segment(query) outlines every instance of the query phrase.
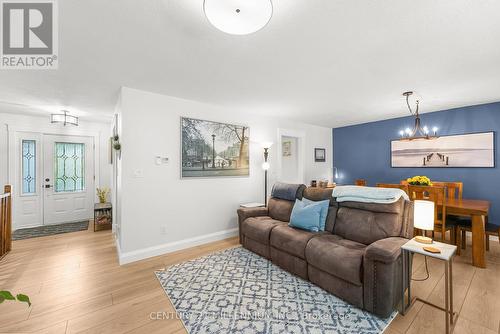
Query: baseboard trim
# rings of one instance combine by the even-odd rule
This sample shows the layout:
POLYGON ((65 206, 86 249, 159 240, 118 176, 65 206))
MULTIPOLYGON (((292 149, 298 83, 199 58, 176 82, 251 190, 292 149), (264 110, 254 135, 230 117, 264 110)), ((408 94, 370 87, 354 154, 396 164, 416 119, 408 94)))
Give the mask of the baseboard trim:
POLYGON ((172 252, 193 247, 200 245, 225 239, 237 236, 238 232, 238 227, 209 234, 186 239, 141 249, 128 252, 124 252, 120 249, 119 242, 116 242, 116 247, 120 265, 122 265, 138 261, 148 258, 166 254, 172 252))

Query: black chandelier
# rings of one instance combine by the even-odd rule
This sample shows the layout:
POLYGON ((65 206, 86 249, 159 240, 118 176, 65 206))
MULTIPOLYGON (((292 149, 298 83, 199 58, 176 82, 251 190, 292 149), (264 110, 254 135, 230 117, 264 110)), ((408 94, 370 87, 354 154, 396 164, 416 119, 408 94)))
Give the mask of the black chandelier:
POLYGON ((417 99, 415 103, 416 107, 414 112, 412 109, 409 102, 409 97, 414 93, 410 91, 403 93, 402 95, 406 97, 406 103, 409 111, 411 115, 415 117, 415 121, 413 129, 409 128, 409 127, 404 130, 401 130, 399 133, 401 137, 400 139, 403 140, 426 139, 434 139, 438 137, 437 133, 438 129, 437 127, 432 127, 432 135, 430 129, 426 126, 422 126, 420 117, 419 112, 419 100, 417 99))

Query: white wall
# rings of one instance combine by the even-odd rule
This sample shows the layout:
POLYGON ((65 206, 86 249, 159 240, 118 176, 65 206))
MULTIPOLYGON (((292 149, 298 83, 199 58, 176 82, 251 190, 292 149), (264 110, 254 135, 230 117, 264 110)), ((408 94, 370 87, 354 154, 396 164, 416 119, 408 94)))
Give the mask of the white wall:
MULTIPOLYGON (((278 129, 300 130, 305 133, 305 153, 304 174, 306 180, 328 178, 331 162, 329 155, 326 163, 314 163, 314 147, 325 147, 327 152, 331 152, 331 129, 283 120, 245 115, 215 106, 123 87, 118 107, 120 116, 122 153, 120 163, 121 167, 120 218, 120 260, 124 263, 209 241, 235 235, 237 225, 236 210, 240 203, 262 201, 264 178, 262 169, 263 151, 259 143, 267 141, 278 142, 278 129), (246 125, 250 126, 250 177, 180 179, 180 116, 246 125), (155 165, 155 156, 167 156, 171 161, 164 165, 155 165), (142 177, 133 176, 141 173, 142 177)), ((270 188, 276 179, 276 172, 273 168, 276 164, 276 144, 270 149, 270 188)))
POLYGON ((111 187, 111 175, 112 171, 111 166, 108 161, 108 149, 110 133, 110 125, 106 123, 81 121, 78 127, 67 127, 57 124, 51 124, 48 115, 44 117, 5 113, 0 113, 0 186, 14 182, 10 178, 8 170, 8 149, 9 147, 8 142, 9 138, 8 133, 8 129, 17 129, 21 130, 25 129, 36 130, 42 133, 51 133, 75 135, 84 133, 94 133, 98 135, 100 143, 96 143, 96 147, 98 147, 99 155, 96 160, 96 165, 98 169, 99 183, 95 186, 107 187, 111 187))

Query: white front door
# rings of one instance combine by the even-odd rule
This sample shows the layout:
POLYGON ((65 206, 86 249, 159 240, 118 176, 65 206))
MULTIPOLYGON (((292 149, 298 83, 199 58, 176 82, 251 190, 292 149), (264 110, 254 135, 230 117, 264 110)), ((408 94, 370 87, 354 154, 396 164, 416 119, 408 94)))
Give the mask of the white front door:
POLYGON ((93 138, 87 137, 43 135, 43 177, 41 181, 43 192, 43 225, 87 220, 91 218, 94 200, 94 158, 93 138))

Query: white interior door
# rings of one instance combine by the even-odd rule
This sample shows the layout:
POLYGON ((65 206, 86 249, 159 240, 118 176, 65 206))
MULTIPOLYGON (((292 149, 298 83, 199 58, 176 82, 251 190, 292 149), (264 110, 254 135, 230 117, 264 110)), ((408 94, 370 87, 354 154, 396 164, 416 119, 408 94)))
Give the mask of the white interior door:
POLYGON ((298 148, 299 138, 295 137, 287 136, 282 136, 281 139, 282 150, 281 161, 281 166, 280 181, 290 183, 300 183, 302 179, 299 174, 299 152, 298 148))
POLYGON ((288 129, 278 129, 277 158, 277 180, 282 182, 303 183, 305 182, 305 174, 304 172, 305 168, 304 151, 306 135, 303 131, 288 129))
POLYGON ((14 144, 13 149, 17 158, 14 162, 15 163, 14 192, 13 210, 15 218, 13 228, 16 229, 22 227, 37 226, 43 224, 42 217, 42 200, 43 192, 41 186, 42 165, 41 160, 41 134, 26 132, 16 132, 14 139, 14 144))
POLYGON ((87 137, 43 135, 43 178, 42 182, 43 188, 43 221, 45 225, 86 220, 91 218, 94 200, 94 158, 93 138, 87 137))

